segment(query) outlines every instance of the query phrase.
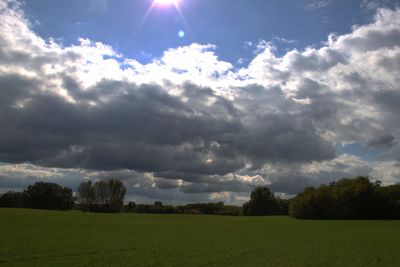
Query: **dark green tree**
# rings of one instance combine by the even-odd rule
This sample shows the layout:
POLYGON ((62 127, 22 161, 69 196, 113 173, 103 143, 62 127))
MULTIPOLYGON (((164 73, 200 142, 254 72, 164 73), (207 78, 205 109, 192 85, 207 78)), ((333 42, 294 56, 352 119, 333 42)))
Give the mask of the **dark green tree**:
POLYGON ((277 214, 278 210, 278 204, 277 200, 274 195, 267 187, 258 187, 251 192, 250 201, 243 205, 243 215, 254 215, 256 216, 277 214))
POLYGON ((127 205, 124 206, 124 211, 127 212, 135 212, 136 210, 136 203, 132 201, 129 201, 127 205))
POLYGON ((54 183, 42 182, 37 182, 33 185, 28 186, 23 192, 24 204, 25 206, 31 208, 43 209, 56 210, 67 210, 72 208, 74 204, 73 192, 70 188, 64 187, 54 183))
POLYGON ((352 179, 346 178, 333 182, 328 185, 322 185, 317 188, 308 187, 289 202, 289 215, 296 218, 307 219, 389 219, 400 218, 400 185, 382 187, 380 182, 371 183, 367 177, 357 177, 352 179))
POLYGON ((21 192, 17 192, 9 191, 0 196, 0 207, 5 207, 22 208, 23 206, 23 193, 21 192))

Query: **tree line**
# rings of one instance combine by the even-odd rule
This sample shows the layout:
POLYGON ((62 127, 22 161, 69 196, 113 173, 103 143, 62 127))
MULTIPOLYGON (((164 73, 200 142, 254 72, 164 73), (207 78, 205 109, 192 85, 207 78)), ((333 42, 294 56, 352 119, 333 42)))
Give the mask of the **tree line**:
POLYGON ((23 192, 12 192, 12 191, 5 193, 0 196, 0 207, 28 208, 40 209, 55 210, 68 210, 74 207, 76 198, 73 196, 73 192, 70 188, 64 187, 54 183, 38 182, 33 185, 28 186, 23 192))
POLYGON ((373 183, 366 177, 358 177, 354 178, 345 178, 327 185, 323 184, 316 188, 309 187, 291 199, 286 200, 275 197, 267 187, 263 187, 257 188, 251 192, 250 200, 243 205, 243 215, 289 215, 294 218, 301 219, 400 219, 400 184, 386 186, 382 186, 380 181, 373 183))
POLYGON ((126 188, 121 180, 112 179, 110 180, 99 180, 95 182, 89 181, 81 183, 77 189, 77 197, 74 196, 72 189, 58 185, 54 183, 42 182, 38 182, 33 185, 28 186, 23 192, 8 192, 0 195, 0 207, 29 208, 55 210, 65 210, 76 209, 88 212, 104 212, 108 213, 125 212, 146 213, 169 214, 203 214, 226 215, 241 215, 242 211, 241 207, 232 206, 226 205, 222 202, 214 203, 194 203, 180 206, 164 205, 159 200, 152 204, 137 204, 134 202, 130 202, 124 205, 124 200, 126 192, 126 188))
POLYGON ((194 214, 217 215, 223 215, 238 216, 242 214, 242 208, 237 206, 226 205, 222 202, 212 203, 195 203, 183 205, 174 206, 170 205, 163 205, 162 201, 157 201, 152 204, 137 204, 131 201, 126 205, 124 207, 124 211, 129 212, 141 213, 160 214, 194 214))
POLYGON ((354 179, 349 179, 345 178, 327 185, 322 185, 316 188, 309 187, 292 199, 290 200, 289 211, 289 215, 295 218, 306 219, 400 219, 400 184, 385 186, 381 186, 380 181, 373 183, 366 177, 358 177, 354 179))
POLYGON ((284 199, 277 197, 266 187, 258 187, 251 192, 249 201, 244 203, 242 207, 226 205, 222 202, 212 203, 195 203, 177 206, 165 205, 158 200, 152 204, 137 204, 131 201, 124 205, 124 198, 127 190, 122 181, 116 179, 82 182, 77 189, 78 197, 74 196, 71 189, 53 183, 39 182, 29 186, 22 192, 7 192, 0 196, 0 207, 17 207, 58 210, 78 209, 87 212, 108 212, 113 213, 122 211, 140 213, 173 214, 197 214, 258 216, 275 215, 287 215, 300 219, 400 219, 400 184, 384 186, 379 182, 372 183, 367 177, 358 177, 353 179, 345 178, 327 185, 321 185, 317 188, 309 187, 291 199, 284 199))

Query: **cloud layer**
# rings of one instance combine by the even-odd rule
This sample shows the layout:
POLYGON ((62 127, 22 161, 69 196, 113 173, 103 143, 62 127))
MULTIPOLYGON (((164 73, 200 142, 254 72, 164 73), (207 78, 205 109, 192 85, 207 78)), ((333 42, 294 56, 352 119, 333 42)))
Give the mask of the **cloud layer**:
POLYGON ((294 194, 309 185, 314 185, 347 176, 366 175, 391 183, 400 181, 400 104, 400 10, 379 9, 372 24, 354 27, 350 33, 338 36, 331 34, 320 48, 308 48, 303 51, 291 50, 281 57, 275 54, 274 43, 260 42, 258 53, 248 66, 239 68, 218 59, 213 45, 194 44, 167 50, 162 56, 145 65, 125 57, 106 44, 82 38, 76 45, 64 47, 52 40, 45 40, 34 32, 19 5, 11 1, 0 1, 0 163, 0 188, 18 188, 37 179, 50 179, 73 187, 83 179, 94 179, 100 177, 122 177, 129 185, 129 191, 136 200, 160 199, 179 202, 192 201, 223 200, 232 203, 241 203, 253 187, 267 184, 276 192, 294 194), (355 153, 351 145, 359 146, 363 153, 355 153))

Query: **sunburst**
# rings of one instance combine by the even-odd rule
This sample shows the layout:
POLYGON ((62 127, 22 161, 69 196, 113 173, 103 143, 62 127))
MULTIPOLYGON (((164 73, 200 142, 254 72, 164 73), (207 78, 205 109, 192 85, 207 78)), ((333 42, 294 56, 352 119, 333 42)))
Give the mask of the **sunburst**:
POLYGON ((178 0, 154 0, 153 5, 154 6, 169 6, 173 5, 177 7, 178 5, 178 0))
MULTIPOLYGON (((190 28, 182 12, 180 5, 183 0, 153 0, 152 4, 144 15, 137 29, 138 30, 141 28, 146 21, 151 12, 156 8, 165 8, 173 6, 177 11, 181 19, 181 20, 188 31, 191 32, 190 28)), ((178 33, 179 37, 183 37, 181 33, 178 33)))

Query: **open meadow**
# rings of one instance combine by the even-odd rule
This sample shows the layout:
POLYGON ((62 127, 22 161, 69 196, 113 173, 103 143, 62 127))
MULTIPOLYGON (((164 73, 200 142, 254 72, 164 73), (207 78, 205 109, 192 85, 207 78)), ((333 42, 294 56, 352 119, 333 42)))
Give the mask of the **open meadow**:
POLYGON ((400 221, 320 221, 298 220, 283 216, 269 217, 244 217, 180 215, 108 214, 85 213, 77 211, 66 212, 22 209, 0 209, 0 266, 400 266, 400 221))

